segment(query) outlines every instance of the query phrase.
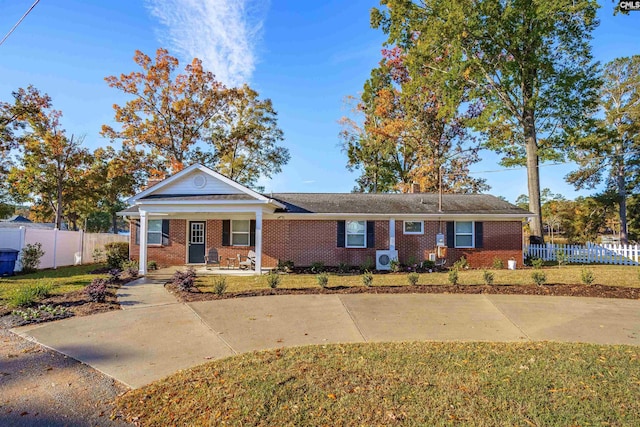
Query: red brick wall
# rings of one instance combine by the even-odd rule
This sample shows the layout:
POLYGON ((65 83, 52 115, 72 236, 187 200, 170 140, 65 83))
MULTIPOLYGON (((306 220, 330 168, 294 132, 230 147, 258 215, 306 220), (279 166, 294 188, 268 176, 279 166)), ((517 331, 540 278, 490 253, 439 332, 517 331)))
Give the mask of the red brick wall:
MULTIPOLYGON (((376 221, 375 230, 375 249, 338 248, 336 240, 337 224, 336 220, 263 220, 263 267, 276 267, 278 260, 292 260, 296 266, 308 266, 315 262, 323 262, 328 266, 335 266, 342 262, 352 266, 361 265, 369 259, 374 262, 376 249, 389 249, 389 221, 376 221)), ((472 268, 490 266, 495 256, 503 259, 504 263, 512 257, 521 262, 522 227, 519 221, 508 222, 484 222, 483 231, 483 249, 458 249, 448 248, 447 257, 449 266, 462 256, 466 257, 472 268)), ((436 242, 436 234, 441 230, 446 236, 446 222, 425 221, 423 235, 403 235, 403 220, 397 220, 396 225, 396 245, 401 263, 428 259, 430 253, 435 252, 436 242)), ((147 259, 156 261, 162 266, 186 264, 187 220, 170 220, 170 243, 167 247, 149 246, 147 259)), ((222 246, 222 220, 206 220, 206 250, 216 247, 225 264, 226 258, 236 258, 238 254, 245 255, 255 247, 222 246)), ((135 224, 131 225, 131 252, 133 260, 138 258, 139 248, 135 243, 135 224)))

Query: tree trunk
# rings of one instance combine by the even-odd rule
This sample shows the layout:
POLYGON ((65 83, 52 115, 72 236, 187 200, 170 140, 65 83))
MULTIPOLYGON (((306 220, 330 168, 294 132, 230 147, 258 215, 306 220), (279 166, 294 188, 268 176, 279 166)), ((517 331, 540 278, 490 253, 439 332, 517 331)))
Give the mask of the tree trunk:
POLYGON ((61 229, 62 215, 62 200, 63 196, 62 191, 62 182, 60 178, 59 177, 57 184, 57 194, 56 209, 55 228, 60 229, 61 229))
POLYGON ((531 237, 535 237, 539 239, 541 243, 544 241, 542 222, 541 202, 540 195, 539 162, 534 112, 531 108, 527 107, 527 101, 525 98, 525 107, 523 110, 523 115, 524 119, 523 128, 526 147, 526 159, 529 201, 529 209, 535 216, 531 218, 530 227, 531 237))
POLYGON ((117 225, 117 216, 115 212, 112 212, 111 217, 112 215, 112 233, 114 234, 118 234, 117 225))
POLYGON ((620 231, 620 243, 624 244, 628 244, 626 209, 626 189, 624 160, 621 154, 619 155, 617 165, 616 177, 619 202, 620 231))

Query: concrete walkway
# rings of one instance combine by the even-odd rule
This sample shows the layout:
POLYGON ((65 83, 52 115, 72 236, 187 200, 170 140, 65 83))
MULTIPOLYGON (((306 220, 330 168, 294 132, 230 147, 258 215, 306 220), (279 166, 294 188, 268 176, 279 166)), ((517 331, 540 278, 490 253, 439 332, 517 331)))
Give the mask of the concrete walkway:
POLYGON ((271 296, 188 303, 180 303, 163 288, 162 281, 140 279, 122 287, 118 294, 123 310, 19 328, 14 332, 90 365, 132 387, 140 387, 178 371, 215 359, 255 350, 312 344, 424 340, 497 341, 518 342, 542 340, 640 345, 640 301, 635 300, 505 295, 378 294, 271 296))

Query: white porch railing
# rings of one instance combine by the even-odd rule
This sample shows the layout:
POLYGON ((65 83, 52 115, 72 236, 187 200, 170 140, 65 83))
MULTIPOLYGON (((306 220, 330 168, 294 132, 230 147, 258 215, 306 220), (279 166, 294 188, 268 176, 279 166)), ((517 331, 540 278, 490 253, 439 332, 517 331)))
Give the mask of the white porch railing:
POLYGON ((587 243, 586 245, 564 245, 560 244, 528 245, 524 245, 523 255, 542 259, 546 261, 557 261, 560 253, 569 263, 588 264, 592 263, 622 265, 640 265, 640 245, 602 244, 587 243))

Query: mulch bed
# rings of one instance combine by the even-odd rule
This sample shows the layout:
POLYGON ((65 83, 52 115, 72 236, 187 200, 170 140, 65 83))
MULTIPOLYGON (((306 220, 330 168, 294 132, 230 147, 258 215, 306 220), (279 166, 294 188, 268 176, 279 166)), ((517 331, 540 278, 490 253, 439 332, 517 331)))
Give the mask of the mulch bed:
POLYGON ((239 292, 230 292, 220 295, 209 292, 202 292, 196 288, 190 292, 181 291, 171 284, 167 284, 166 288, 175 295, 181 302, 191 302, 246 297, 276 295, 336 294, 409 294, 413 293, 438 294, 494 294, 564 296, 609 298, 640 299, 640 288, 632 288, 598 285, 585 285, 547 284, 542 286, 528 285, 428 285, 405 286, 341 287, 291 289, 283 288, 254 290, 239 292))

